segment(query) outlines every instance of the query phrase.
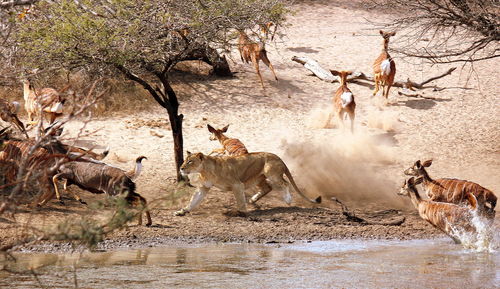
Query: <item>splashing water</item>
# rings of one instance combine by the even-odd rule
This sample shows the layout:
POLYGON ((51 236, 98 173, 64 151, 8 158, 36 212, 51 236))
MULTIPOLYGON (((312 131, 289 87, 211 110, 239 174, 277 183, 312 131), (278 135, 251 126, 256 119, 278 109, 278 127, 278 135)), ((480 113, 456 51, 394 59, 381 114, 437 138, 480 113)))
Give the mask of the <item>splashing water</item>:
POLYGON ((463 247, 470 250, 477 252, 496 252, 498 245, 495 241, 493 227, 492 225, 493 221, 479 215, 477 210, 470 210, 470 223, 474 229, 474 231, 469 231, 464 229, 463 227, 452 224, 450 224, 452 231, 452 236, 459 240, 463 247))

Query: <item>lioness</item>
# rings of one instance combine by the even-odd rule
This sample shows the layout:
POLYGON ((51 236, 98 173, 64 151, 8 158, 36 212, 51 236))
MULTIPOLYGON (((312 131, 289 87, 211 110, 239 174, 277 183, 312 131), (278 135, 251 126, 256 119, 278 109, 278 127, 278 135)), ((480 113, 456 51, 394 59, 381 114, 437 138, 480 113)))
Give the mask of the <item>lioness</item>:
POLYGON ((251 198, 254 202, 269 192, 273 189, 286 192, 285 194, 290 195, 289 189, 290 182, 296 191, 304 198, 312 203, 321 203, 321 195, 314 200, 306 197, 297 186, 289 170, 283 161, 275 154, 263 152, 251 153, 239 156, 232 156, 214 157, 205 155, 201 153, 193 153, 187 152, 188 156, 182 165, 180 171, 182 175, 195 174, 200 174, 196 184, 197 190, 192 197, 188 206, 175 212, 175 215, 182 216, 191 211, 200 204, 207 192, 214 186, 222 190, 233 191, 237 202, 238 210, 238 215, 246 215, 246 204, 244 190, 256 186, 260 187, 261 191, 251 198), (258 186, 268 180, 269 186, 258 186), (286 175, 289 181, 285 180, 283 175, 286 175))

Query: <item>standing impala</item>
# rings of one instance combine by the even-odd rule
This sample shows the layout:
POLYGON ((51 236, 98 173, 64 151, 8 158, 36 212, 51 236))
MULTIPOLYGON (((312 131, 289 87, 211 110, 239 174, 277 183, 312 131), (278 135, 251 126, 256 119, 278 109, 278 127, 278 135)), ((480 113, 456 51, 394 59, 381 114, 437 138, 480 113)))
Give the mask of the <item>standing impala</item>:
POLYGON ((350 71, 341 71, 331 70, 332 74, 340 77, 340 87, 336 91, 333 99, 333 103, 334 111, 329 114, 327 122, 325 126, 327 126, 330 122, 334 113, 337 117, 338 121, 344 126, 343 120, 345 115, 348 114, 351 122, 351 132, 353 132, 354 128, 355 110, 356 104, 354 100, 354 97, 351 91, 347 86, 347 76, 353 73, 350 71))
POLYGON ((381 30, 379 32, 383 38, 383 47, 381 53, 375 61, 373 65, 375 85, 373 96, 375 96, 379 90, 381 84, 383 88, 383 95, 385 98, 385 104, 387 104, 389 91, 394 82, 395 75, 396 71, 396 66, 393 58, 389 55, 388 50, 389 39, 397 33, 393 32, 385 32, 381 30))

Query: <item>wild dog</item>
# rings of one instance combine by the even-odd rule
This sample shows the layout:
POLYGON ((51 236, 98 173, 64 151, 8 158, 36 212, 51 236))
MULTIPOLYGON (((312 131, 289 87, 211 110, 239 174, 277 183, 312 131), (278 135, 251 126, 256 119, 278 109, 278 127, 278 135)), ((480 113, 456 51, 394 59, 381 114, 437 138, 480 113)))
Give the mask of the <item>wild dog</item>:
POLYGON ((52 124, 58 117, 62 116, 63 110, 63 105, 65 101, 62 97, 61 94, 69 88, 69 85, 59 91, 58 91, 53 88, 43 88, 39 90, 33 89, 28 79, 24 79, 23 82, 23 89, 25 104, 25 108, 28 114, 28 117, 30 121, 29 124, 33 125, 37 123, 34 117, 41 113, 42 113, 41 118, 44 114, 48 118, 49 124, 52 124))
MULTIPOLYGON (((136 192, 136 185, 132 180, 140 171, 140 164, 144 156, 141 156, 136 159, 136 165, 134 170, 134 174, 101 162, 89 161, 73 161, 62 164, 58 169, 58 173, 53 176, 52 181, 55 191, 56 196, 59 196, 59 191, 57 185, 58 179, 65 179, 69 185, 73 184, 84 190, 88 191, 95 194, 99 194, 104 193, 110 196, 124 195, 125 199, 130 205, 135 206, 142 205, 144 209, 147 220, 146 226, 150 226, 152 222, 146 199, 136 192)), ((139 225, 142 225, 142 212, 139 216, 139 225)), ((54 196, 48 196, 49 199, 54 196)))
POLYGON ((454 204, 448 203, 423 200, 420 196, 415 186, 423 181, 423 177, 416 180, 412 177, 404 182, 398 194, 401 195, 410 197, 414 207, 418 210, 420 217, 445 233, 449 236, 458 244, 460 241, 456 235, 456 230, 461 229, 467 232, 476 233, 476 229, 472 223, 473 214, 477 209, 477 201, 473 194, 467 193, 466 198, 469 204, 469 207, 465 207, 454 204))
MULTIPOLYGON (((341 123, 344 128, 344 117, 347 113, 351 121, 351 132, 354 132, 354 127, 355 111, 356 105, 353 94, 347 86, 347 77, 353 73, 350 71, 341 71, 331 70, 331 73, 336 76, 339 76, 340 80, 340 87, 337 89, 333 98, 333 110, 337 117, 339 123, 341 123)), ((330 123, 333 113, 330 113, 325 127, 330 123)))
POLYGON ((11 123, 15 125, 28 139, 28 135, 25 129, 24 125, 17 115, 18 114, 20 105, 17 101, 10 103, 6 100, 2 99, 0 99, 0 117, 3 121, 11 123))
POLYGON ((270 62, 267 56, 267 52, 265 48, 265 44, 263 42, 257 43, 251 40, 248 36, 243 30, 239 30, 238 48, 242 62, 248 63, 251 61, 253 64, 262 86, 264 89, 264 85, 262 77, 259 66, 259 62, 261 59, 263 63, 269 67, 274 76, 276 81, 279 81, 274 70, 273 66, 270 62))
POLYGON ((218 140, 221 144, 223 148, 213 150, 210 154, 216 153, 221 155, 226 154, 232 156, 236 156, 246 154, 248 153, 248 151, 243 143, 239 139, 227 137, 224 133, 226 133, 228 129, 229 125, 227 125, 221 129, 216 129, 207 123, 208 130, 211 134, 209 139, 212 141, 218 140))
POLYGON ((426 194, 432 201, 459 204, 467 201, 467 194, 470 193, 475 196, 479 204, 479 212, 492 220, 495 218, 495 207, 497 202, 497 198, 493 192, 483 187, 476 183, 464 180, 444 178, 436 179, 432 179, 427 172, 425 168, 431 166, 433 160, 428 160, 422 163, 418 159, 414 164, 414 165, 404 171, 404 175, 419 177, 423 177, 422 185, 426 194))
POLYGON ((180 216, 192 211, 199 205, 210 188, 214 186, 222 190, 228 191, 231 190, 235 196, 237 203, 237 215, 246 215, 247 210, 244 191, 262 182, 263 178, 269 180, 270 186, 270 190, 263 195, 267 194, 271 189, 289 191, 290 182, 296 192, 311 203, 321 203, 321 196, 313 200, 304 195, 297 186, 286 164, 275 154, 263 152, 251 153, 239 156, 212 157, 201 153, 196 153, 192 154, 188 151, 188 156, 182 165, 180 170, 181 174, 186 175, 196 173, 200 175, 200 180, 197 185, 197 190, 192 197, 188 206, 180 210, 175 212, 175 215, 180 216), (289 182, 283 178, 285 174, 289 182))
POLYGON ((393 58, 389 55, 388 51, 389 39, 397 33, 393 32, 385 32, 381 30, 379 32, 383 38, 383 45, 381 53, 375 61, 373 65, 375 85, 373 96, 375 96, 379 90, 381 84, 383 88, 383 96, 385 99, 385 104, 387 104, 388 100, 389 91, 394 82, 395 75, 396 71, 396 66, 393 58))

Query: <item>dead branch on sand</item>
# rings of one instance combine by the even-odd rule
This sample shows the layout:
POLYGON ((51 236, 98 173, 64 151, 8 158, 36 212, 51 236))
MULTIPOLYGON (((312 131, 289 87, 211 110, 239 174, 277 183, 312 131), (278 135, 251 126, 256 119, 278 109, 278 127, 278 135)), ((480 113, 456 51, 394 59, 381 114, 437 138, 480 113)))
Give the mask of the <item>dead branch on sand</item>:
MULTIPOLYGON (((307 57, 301 57, 293 56, 291 60, 299 63, 312 72, 315 76, 324 81, 329 82, 338 82, 337 78, 328 70, 320 66, 318 62, 314 60, 307 57)), ((426 84, 451 74, 457 67, 452 67, 442 74, 437 76, 432 77, 426 80, 419 83, 412 81, 408 78, 407 81, 398 81, 394 82, 393 86, 396 87, 405 88, 410 90, 432 88, 436 90, 443 90, 435 86, 426 86, 426 84)), ((369 87, 373 86, 374 78, 363 73, 364 72, 354 72, 351 76, 347 78, 347 82, 369 87)), ((413 95, 407 95, 411 96, 417 97, 413 95)))
POLYGON ((402 219, 386 222, 384 222, 372 221, 361 218, 355 215, 355 213, 348 208, 345 204, 336 198, 332 196, 331 200, 337 202, 342 208, 342 214, 346 217, 348 221, 356 222, 364 224, 373 225, 395 226, 398 226, 404 223, 405 219, 405 217, 400 218, 402 219))

